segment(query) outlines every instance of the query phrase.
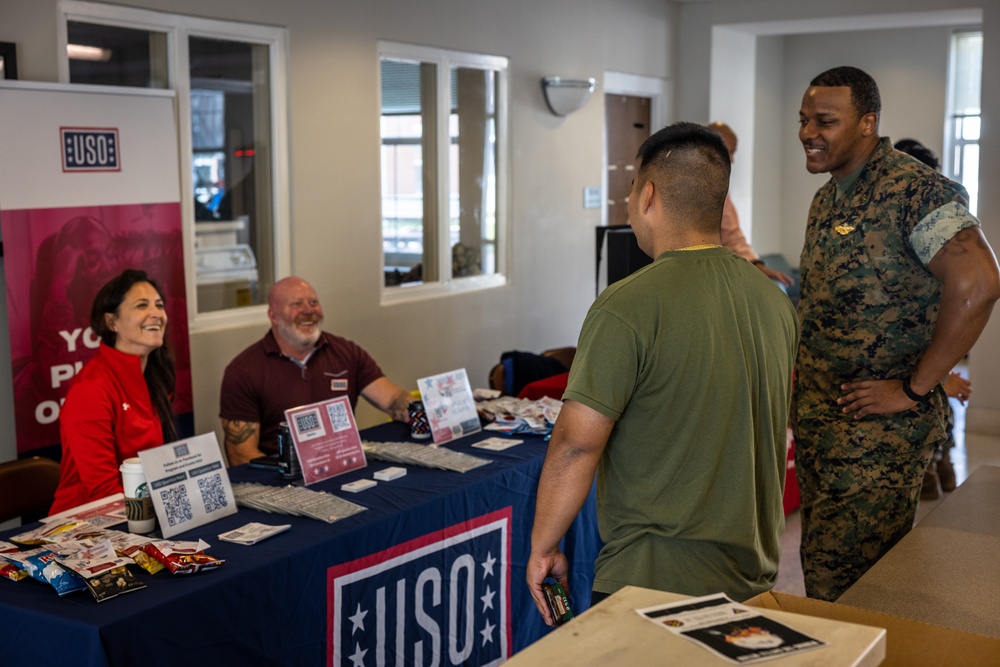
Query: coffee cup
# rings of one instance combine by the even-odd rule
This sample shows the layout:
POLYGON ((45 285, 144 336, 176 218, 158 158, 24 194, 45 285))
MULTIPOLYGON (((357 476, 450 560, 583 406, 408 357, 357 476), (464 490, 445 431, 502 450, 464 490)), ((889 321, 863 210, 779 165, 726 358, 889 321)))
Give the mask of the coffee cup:
POLYGON ((132 457, 124 460, 120 467, 122 478, 129 532, 143 534, 151 532, 154 528, 156 520, 152 500, 139 457, 132 457))

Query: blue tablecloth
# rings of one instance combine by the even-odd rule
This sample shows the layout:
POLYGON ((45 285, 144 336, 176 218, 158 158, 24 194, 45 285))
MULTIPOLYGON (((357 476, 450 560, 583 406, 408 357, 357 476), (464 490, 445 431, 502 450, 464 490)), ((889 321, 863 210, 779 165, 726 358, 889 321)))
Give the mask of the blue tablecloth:
MULTIPOLYGON (((184 661, 215 665, 401 665, 426 664, 459 665, 497 664, 547 633, 524 583, 535 504, 534 495, 546 445, 540 438, 528 436, 523 444, 498 453, 470 447, 483 433, 449 444, 449 448, 492 459, 489 465, 464 473, 408 467, 408 475, 357 494, 341 493, 340 484, 367 477, 390 464, 370 460, 368 467, 313 486, 369 507, 367 511, 331 524, 311 519, 268 514, 241 508, 238 513, 176 537, 207 540, 211 555, 227 560, 222 568, 190 576, 138 573, 148 588, 98 604, 85 591, 60 599, 52 588, 34 581, 0 582, 0 665, 176 666, 184 661), (222 542, 217 535, 252 521, 293 525, 289 531, 250 547, 222 542)), ((566 538, 565 549, 572 562, 571 600, 576 612, 588 607, 595 559, 599 547, 593 491, 566 538)), ((229 469, 231 480, 283 484, 276 473, 241 466, 229 469)), ((404 425, 388 424, 363 431, 363 438, 374 441, 407 440, 404 425)), ((0 533, 3 540, 23 529, 0 533)))

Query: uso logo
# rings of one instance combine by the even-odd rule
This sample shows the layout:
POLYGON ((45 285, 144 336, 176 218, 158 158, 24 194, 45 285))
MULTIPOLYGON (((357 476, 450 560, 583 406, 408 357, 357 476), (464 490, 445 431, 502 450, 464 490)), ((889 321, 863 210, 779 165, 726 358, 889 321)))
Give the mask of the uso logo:
POLYGON ((500 665, 512 652, 510 601, 511 507, 507 507, 327 570, 327 664, 332 666, 475 665, 500 665))
POLYGON ((118 132, 117 128, 80 128, 60 127, 62 150, 63 172, 117 171, 121 171, 118 132))

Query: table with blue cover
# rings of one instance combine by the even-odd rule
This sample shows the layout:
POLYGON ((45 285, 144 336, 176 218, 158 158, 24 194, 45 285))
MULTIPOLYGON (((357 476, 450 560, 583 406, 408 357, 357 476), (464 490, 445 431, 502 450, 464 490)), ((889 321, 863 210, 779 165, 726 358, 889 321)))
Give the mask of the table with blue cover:
MULTIPOLYGON (((185 663, 220 665, 496 665, 547 633, 524 582, 535 506, 535 491, 547 444, 538 436, 524 436, 522 444, 496 453, 470 446, 491 434, 481 433, 450 444, 446 447, 492 460, 491 464, 463 473, 408 466, 408 475, 356 494, 339 491, 342 483, 364 478, 392 464, 369 460, 368 467, 312 486, 368 507, 366 511, 332 523, 247 509, 176 537, 183 540, 203 539, 211 545, 207 553, 227 561, 221 568, 188 576, 137 572, 148 588, 98 604, 86 591, 59 598, 51 587, 35 581, 0 581, 0 665, 174 666, 185 663), (251 547, 222 542, 216 536, 252 521, 293 526, 289 530, 251 547)), ((593 490, 563 543, 572 566, 571 602, 577 612, 588 607, 598 541, 593 490)), ((284 483, 276 473, 240 466, 229 469, 232 482, 284 483)), ((408 440, 405 424, 391 423, 362 431, 362 438, 373 441, 408 440)), ((5 531, 0 540, 22 532, 24 528, 5 531)))

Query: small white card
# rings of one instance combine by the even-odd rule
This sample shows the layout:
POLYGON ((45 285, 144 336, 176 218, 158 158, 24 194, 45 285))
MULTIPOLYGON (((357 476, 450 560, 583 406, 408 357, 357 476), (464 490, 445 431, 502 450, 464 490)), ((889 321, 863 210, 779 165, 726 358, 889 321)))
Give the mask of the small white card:
POLYGON ((394 466, 375 472, 373 476, 376 480, 383 481, 389 481, 400 478, 408 474, 405 468, 394 466))
POLYGON ((472 447, 485 449, 493 451, 501 451, 523 443, 523 440, 494 437, 490 437, 483 440, 472 445, 472 447))
POLYGON ((285 531, 291 528, 290 524, 272 526, 255 522, 251 522, 239 528, 223 533, 218 536, 220 540, 245 545, 252 545, 285 531))
POLYGON ((375 486, 378 485, 376 481, 368 479, 361 479, 350 483, 346 483, 341 486, 341 490, 347 492, 356 493, 375 486))

